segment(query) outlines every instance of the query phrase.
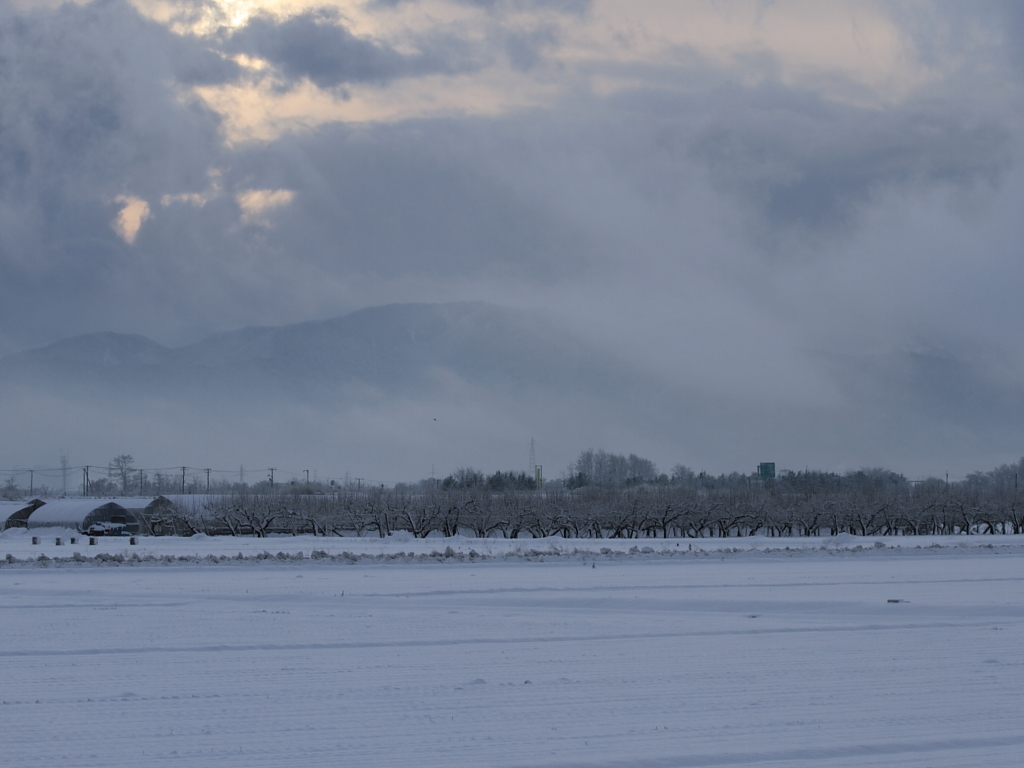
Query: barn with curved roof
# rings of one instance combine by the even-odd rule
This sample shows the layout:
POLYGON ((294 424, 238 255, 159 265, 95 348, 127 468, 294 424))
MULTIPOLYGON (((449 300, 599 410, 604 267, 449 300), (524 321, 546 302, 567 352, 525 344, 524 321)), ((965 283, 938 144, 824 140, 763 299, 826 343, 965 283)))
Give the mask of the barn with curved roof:
POLYGON ((86 532, 92 527, 98 528, 97 532, 116 531, 127 533, 139 533, 141 529, 139 510, 131 510, 119 503, 111 500, 95 499, 58 499, 48 501, 30 513, 27 519, 27 527, 31 529, 43 527, 64 527, 86 532))

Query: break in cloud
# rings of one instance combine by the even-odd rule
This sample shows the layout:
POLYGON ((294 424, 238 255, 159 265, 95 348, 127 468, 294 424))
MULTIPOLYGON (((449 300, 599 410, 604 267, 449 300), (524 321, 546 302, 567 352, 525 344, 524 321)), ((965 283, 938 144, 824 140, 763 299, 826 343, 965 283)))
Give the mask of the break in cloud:
MULTIPOLYGON (((526 309, 547 308, 613 358, 738 418, 721 436, 721 444, 744 442, 744 427, 765 413, 795 413, 783 463, 844 467, 882 460, 907 471, 973 470, 1024 452, 1000 421, 996 404, 1016 403, 1024 389, 1024 345, 1021 341, 1021 91, 1023 14, 1017 4, 756 2, 375 0, 370 2, 110 0, 60 5, 0 2, 0 352, 26 349, 85 331, 139 332, 173 345, 231 328, 331 317, 372 303, 479 299, 526 309)), ((636 429, 632 445, 604 445, 725 470, 745 466, 745 453, 707 446, 711 421, 694 425, 694 437, 636 429)))

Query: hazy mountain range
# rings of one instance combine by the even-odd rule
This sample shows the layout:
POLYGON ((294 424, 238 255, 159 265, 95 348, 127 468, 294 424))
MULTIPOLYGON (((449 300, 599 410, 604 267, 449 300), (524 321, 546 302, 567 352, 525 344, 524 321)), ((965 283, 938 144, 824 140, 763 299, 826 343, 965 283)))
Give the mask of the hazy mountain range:
MULTIPOLYGON (((170 348, 138 334, 90 333, 0 359, 0 458, 5 466, 55 465, 61 449, 69 452, 73 463, 104 462, 118 453, 133 453, 141 466, 277 467, 335 477, 347 473, 386 481, 416 479, 470 465, 486 470, 526 468, 530 438, 537 439, 537 459, 550 475, 561 473, 583 448, 599 448, 651 457, 666 471, 676 462, 714 471, 749 471, 760 460, 776 460, 781 466, 837 469, 883 464, 912 475, 947 471, 942 462, 955 450, 977 456, 976 470, 988 468, 1021 452, 1015 423, 1024 413, 1020 386, 1011 379, 978 376, 981 367, 925 352, 869 359, 819 353, 817 362, 833 389, 832 400, 739 396, 704 386, 686 371, 669 375, 656 358, 641 366, 613 346, 564 327, 555 317, 479 303, 399 304, 367 308, 335 319, 219 333, 190 345, 170 348)), ((695 375, 710 363, 696 358, 688 363, 695 375)))
POLYGON ((481 303, 455 303, 438 305, 408 304, 368 308, 334 319, 275 327, 253 327, 213 335, 188 346, 169 348, 138 334, 94 333, 71 338, 41 348, 9 356, 3 359, 3 376, 25 381, 41 374, 56 382, 73 383, 95 382, 114 389, 147 382, 160 392, 199 380, 205 385, 244 381, 248 387, 281 388, 294 393, 311 389, 325 395, 352 387, 372 387, 391 393, 420 393, 436 384, 436 375, 442 370, 490 386, 550 386, 587 373, 590 377, 613 374, 596 350, 589 350, 550 323, 528 314, 481 303))
MULTIPOLYGON (((169 348, 141 335, 101 333, 83 335, 0 359, 0 390, 6 404, 20 403, 18 408, 4 408, 5 432, 15 440, 46 451, 39 441, 93 445, 91 462, 113 451, 175 453, 181 463, 229 464, 272 465, 294 456, 303 467, 335 460, 334 474, 350 470, 387 479, 417 477, 475 462, 519 469, 525 467, 529 441, 561 419, 566 427, 588 411, 595 425, 616 423, 614 403, 626 394, 658 386, 616 366, 614 359, 547 318, 481 303, 387 305, 361 310, 339 318, 275 327, 253 327, 214 335, 188 346, 169 348)), ((568 462, 574 449, 558 448, 568 462)))

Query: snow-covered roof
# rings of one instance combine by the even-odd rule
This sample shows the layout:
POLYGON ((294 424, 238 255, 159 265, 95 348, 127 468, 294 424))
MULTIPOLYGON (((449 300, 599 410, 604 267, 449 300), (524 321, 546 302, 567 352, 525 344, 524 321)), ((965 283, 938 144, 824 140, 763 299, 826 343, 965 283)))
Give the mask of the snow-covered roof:
POLYGON ((115 500, 117 504, 129 510, 140 511, 147 509, 152 503, 162 497, 156 497, 147 496, 143 497, 120 497, 115 500))
POLYGON ((229 497, 222 494, 166 494, 162 498, 166 499, 179 509, 188 512, 200 512, 205 510, 229 497))
POLYGON ((19 500, 15 501, 7 500, 0 500, 0 519, 3 519, 7 516, 32 504, 32 500, 19 500))
POLYGON ((117 508, 124 509, 119 503, 109 499, 79 499, 59 499, 47 501, 44 505, 35 510, 28 519, 28 527, 63 525, 70 527, 80 526, 89 514, 101 507, 112 504, 117 508))
POLYGON ((38 499, 34 499, 30 501, 0 501, 0 530, 4 530, 7 526, 8 521, 13 519, 22 521, 20 524, 24 527, 24 522, 31 510, 42 503, 38 499))

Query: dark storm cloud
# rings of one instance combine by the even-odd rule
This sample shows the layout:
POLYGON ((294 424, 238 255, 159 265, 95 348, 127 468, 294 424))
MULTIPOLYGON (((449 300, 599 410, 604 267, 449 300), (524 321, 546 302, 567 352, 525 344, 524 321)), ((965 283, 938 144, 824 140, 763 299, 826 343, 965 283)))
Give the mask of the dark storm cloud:
POLYGON ((194 110, 174 103, 168 88, 186 58, 197 63, 189 69, 194 77, 209 79, 215 72, 201 46, 187 46, 159 26, 143 20, 125 4, 113 1, 86 6, 65 5, 52 12, 9 17, 0 28, 0 51, 7 64, 0 72, 3 108, 0 117, 1 159, 14 158, 3 178, 4 189, 29 183, 30 178, 41 184, 62 185, 79 175, 84 182, 104 184, 111 180, 123 181, 125 172, 132 173, 135 162, 144 164, 137 177, 146 178, 153 162, 161 162, 145 145, 150 142, 173 141, 176 133, 184 134, 175 149, 180 153, 197 139, 196 132, 208 116, 196 116, 194 110))
POLYGON ((253 16, 244 27, 233 33, 226 42, 229 49, 254 55, 271 63, 288 82, 306 78, 321 88, 333 88, 347 84, 364 82, 381 84, 398 78, 431 74, 465 72, 478 68, 483 64, 460 39, 450 38, 421 41, 425 49, 415 54, 404 54, 380 43, 353 35, 337 12, 329 9, 319 9, 290 17, 282 21, 263 15, 253 16))
POLYGON ((527 71, 533 68, 542 61, 545 52, 555 47, 559 40, 559 29, 552 25, 544 25, 535 29, 524 32, 508 32, 501 34, 500 38, 509 61, 513 68, 522 71, 527 71))
POLYGON ((1024 5, 1014 0, 1001 0, 996 7, 1001 17, 1002 25, 1005 31, 1005 42, 1012 61, 1020 68, 1024 69, 1024 5))
POLYGON ((213 85, 222 84, 238 80, 242 73, 241 69, 237 63, 213 50, 205 47, 189 36, 173 36, 168 41, 168 57, 176 82, 188 86, 213 85))
POLYGON ((152 196, 206 185, 206 171, 219 152, 218 118, 194 102, 179 100, 173 86, 179 77, 209 81, 230 74, 201 44, 171 35, 164 27, 146 20, 124 2, 111 0, 84 6, 69 3, 51 11, 5 14, 0 19, 0 152, 0 260, 4 273, 0 295, 7 314, 2 321, 6 330, 31 327, 21 318, 38 309, 40 297, 47 294, 52 305, 33 329, 50 334, 94 291, 96 299, 109 290, 111 280, 133 256, 109 225, 120 206, 114 199, 125 194, 152 196))
POLYGON ((477 141, 476 131, 487 130, 488 120, 475 123, 475 129, 450 121, 437 120, 378 127, 372 132, 345 126, 326 127, 312 135, 285 137, 270 147, 241 151, 234 159, 232 176, 258 178, 270 186, 295 190, 298 196, 289 215, 267 235, 270 241, 294 254, 309 250, 307 243, 318 243, 315 252, 307 255, 334 273, 369 273, 382 280, 412 274, 469 277, 490 275, 529 280, 531 273, 547 281, 562 277, 580 268, 581 253, 586 249, 586 236, 576 228, 557 219, 538 201, 516 193, 508 184, 484 172, 461 144, 477 141))
MULTIPOLYGON (((458 142, 467 132, 456 123, 427 121, 373 129, 339 126, 234 150, 223 147, 218 116, 177 87, 236 76, 235 65, 209 50, 214 41, 173 34, 117 0, 0 17, 0 54, 10 65, 0 70, 0 289, 0 352, 62 336, 71 317, 76 331, 128 327, 168 339, 200 335, 205 329, 288 319, 296 302, 308 306, 313 279, 313 306, 348 308, 353 297, 329 298, 352 277, 373 281, 375 300, 388 300, 386 281, 415 273, 440 283, 468 279, 548 280, 576 269, 585 236, 500 180, 479 170, 476 157, 463 154, 458 142), (242 225, 234 194, 250 189, 281 189, 295 191, 294 202, 266 219, 274 226, 242 225), (111 225, 126 195, 146 201, 150 212, 132 245, 125 244, 111 225), (47 312, 39 312, 40 297, 46 295, 47 312)), ((360 76, 399 71, 416 63, 375 48, 360 76)), ((283 36, 306 28, 308 19, 302 19, 283 36)), ((487 131, 488 121, 479 121, 470 132, 487 131)))
MULTIPOLYGON (((855 230, 860 214, 888 191, 997 184, 1010 155, 1007 126, 992 115, 965 116, 952 101, 885 110, 839 106, 795 88, 720 86, 705 94, 678 95, 669 90, 633 91, 606 99, 587 97, 553 113, 534 112, 497 119, 425 120, 357 128, 333 126, 231 151, 219 145, 217 117, 193 102, 182 102, 168 83, 197 79, 184 68, 215 55, 193 38, 172 35, 120 2, 108 2, 22 17, 5 28, 5 42, 16 32, 25 43, 5 45, 5 55, 22 61, 19 78, 4 80, 4 104, 18 104, 3 117, 3 186, 6 196, 5 258, 16 263, 15 251, 41 253, 30 268, 11 268, 9 307, 27 300, 30 275, 66 289, 68 306, 87 305, 99 316, 97 302, 72 294, 73 286, 106 293, 130 278, 136 291, 160 290, 169 311, 175 291, 190 292, 199 273, 209 306, 189 309, 189 316, 207 323, 244 323, 253 306, 284 308, 309 289, 297 275, 318 274, 337 286, 356 276, 384 284, 403 275, 553 282, 589 273, 624 248, 648 265, 675 258, 672 241, 720 246, 721 239, 701 215, 684 211, 705 194, 700 176, 707 173, 724 204, 718 215, 744 222, 752 212, 761 230, 776 234, 795 229, 830 235, 855 230), (273 227, 239 227, 234 192, 252 188, 292 190, 295 200, 273 217, 273 227), (132 250, 110 228, 120 193, 141 196, 152 209, 132 250), (223 167, 222 190, 201 208, 185 204, 160 207, 162 195, 206 192, 214 167, 223 167), (240 289, 229 272, 267 261, 240 289), (274 253, 289 253, 289 269, 274 253)), ((397 77, 424 63, 350 34, 333 15, 318 11, 277 23, 260 16, 233 38, 292 74, 324 82, 397 77)), ((762 258, 755 247, 741 255, 753 270, 762 258)), ((235 73, 203 66, 207 81, 235 73)))
POLYGON ((727 92, 701 110, 711 118, 690 143, 691 154, 708 165, 717 183, 746 200, 758 210, 765 224, 774 227, 801 227, 813 231, 850 225, 880 191, 893 187, 927 188, 936 185, 970 187, 978 183, 994 184, 1012 162, 1012 133, 995 117, 962 114, 949 109, 950 104, 912 105, 894 111, 830 104, 816 96, 775 88, 757 90, 739 98, 727 92))

